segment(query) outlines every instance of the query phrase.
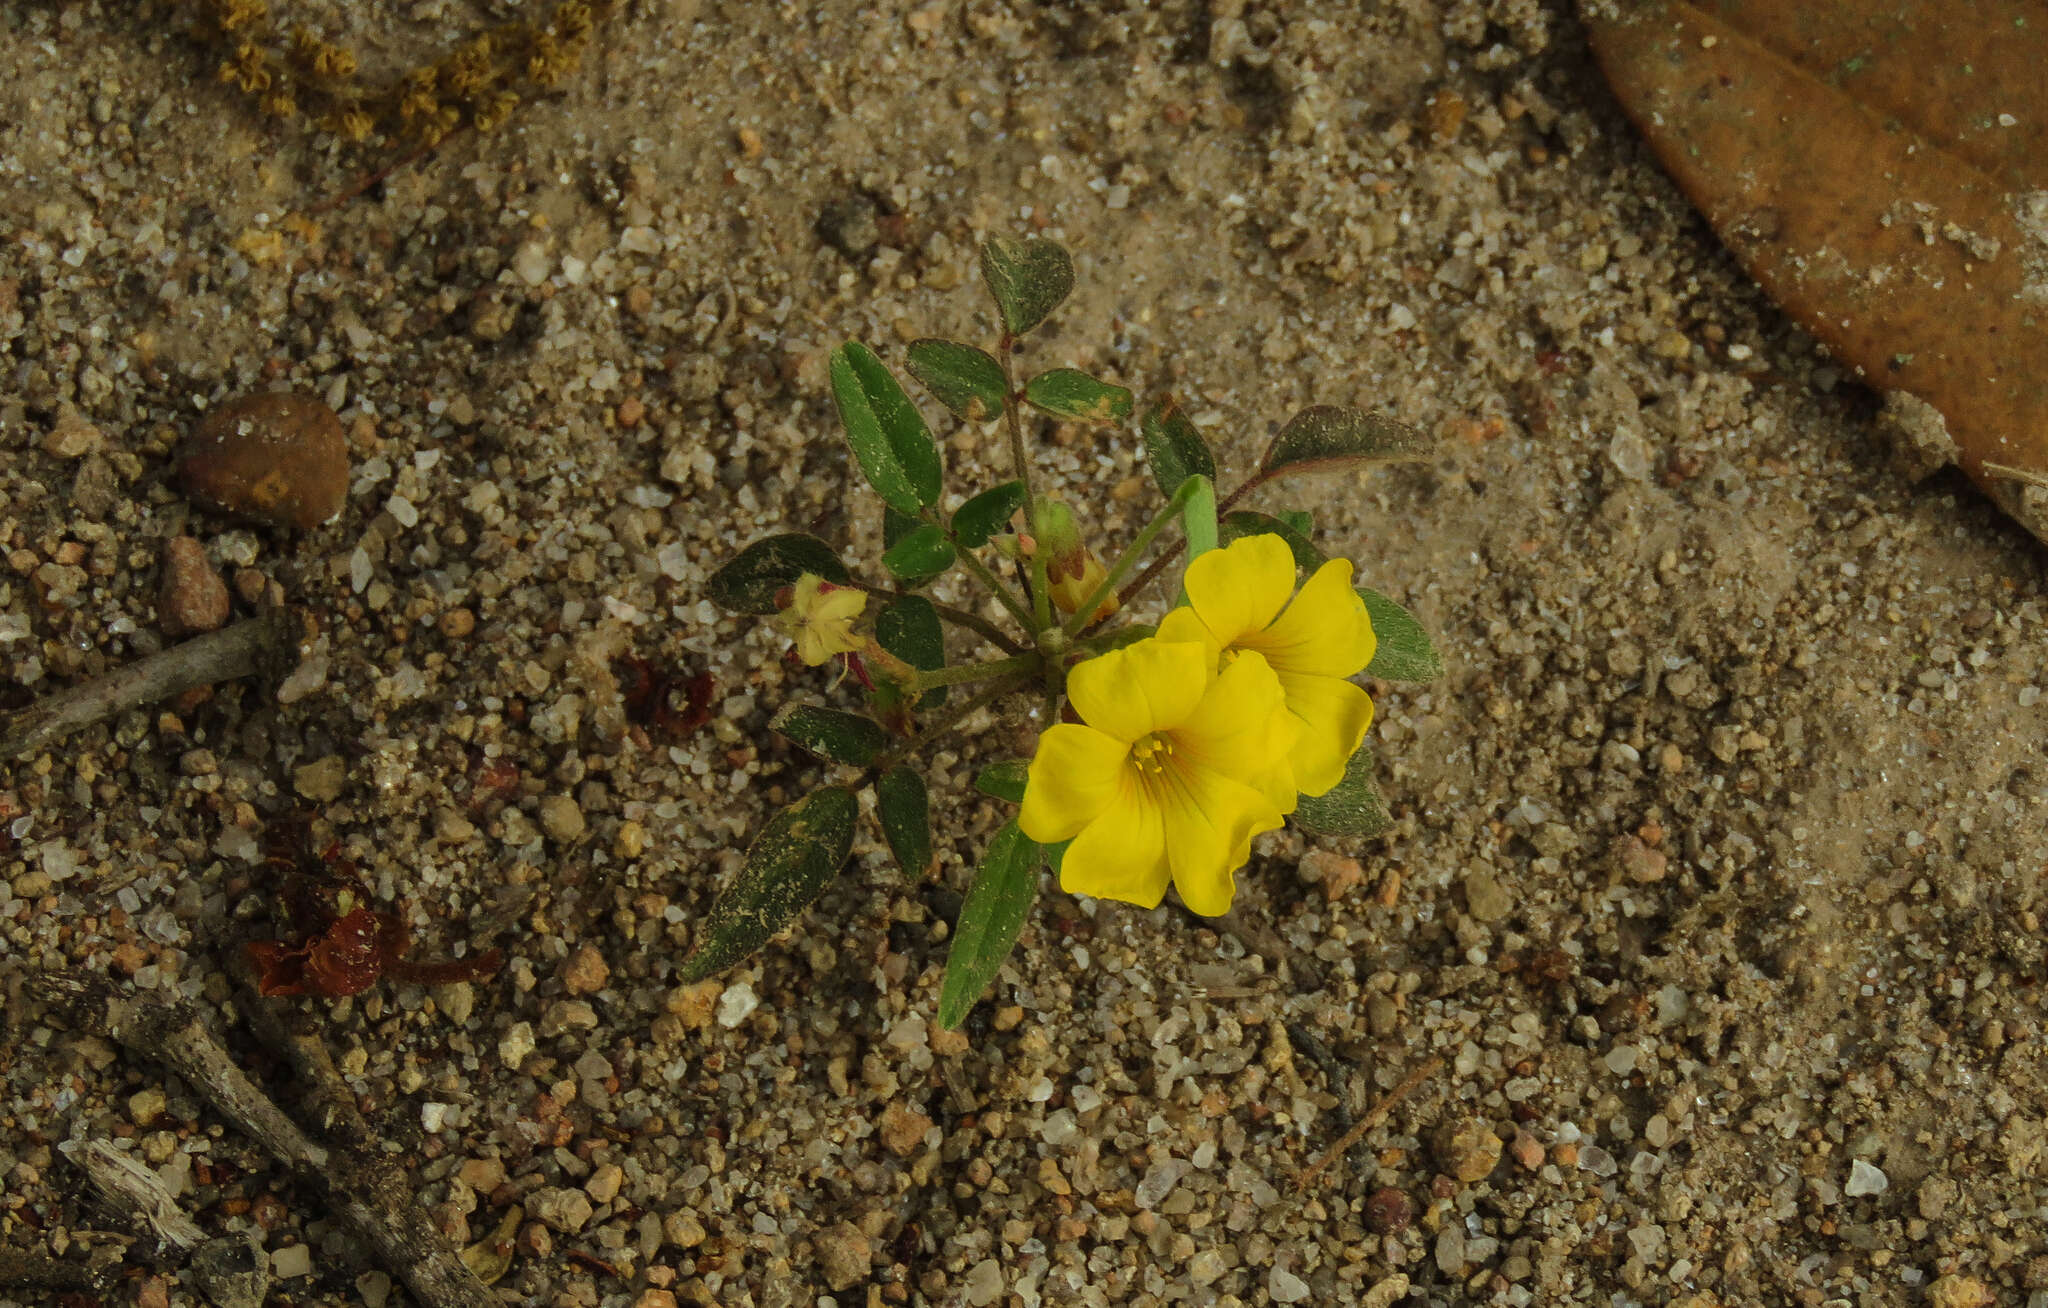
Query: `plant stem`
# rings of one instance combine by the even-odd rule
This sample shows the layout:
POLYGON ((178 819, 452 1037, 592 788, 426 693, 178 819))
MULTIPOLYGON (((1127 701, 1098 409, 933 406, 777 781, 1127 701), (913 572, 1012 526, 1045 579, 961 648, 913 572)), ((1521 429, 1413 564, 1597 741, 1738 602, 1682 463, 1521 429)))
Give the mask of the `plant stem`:
POLYGON ((1036 673, 1043 661, 1043 656, 1034 651, 983 663, 952 666, 918 672, 915 686, 921 691, 945 686, 966 684, 1004 677, 1020 672, 1036 673))
POLYGON ((928 724, 918 737, 895 747, 872 761, 854 784, 855 789, 871 784, 875 779, 951 730, 974 713, 1015 692, 1033 679, 1030 672, 1013 672, 990 684, 980 693, 928 724))
MULTIPOLYGON (((1074 636, 1091 623, 1093 616, 1160 533, 1179 516, 1188 501, 1207 480, 1203 477, 1189 477, 1158 513, 1142 528, 1106 573, 1103 580, 1078 608, 1065 625, 1067 636, 1074 636)), ((1177 541, 1173 550, 1180 548, 1177 541)))
MULTIPOLYGON (((992 623, 969 611, 926 598, 941 619, 975 632, 987 641, 1011 655, 1023 653, 1024 647, 992 623)), ((854 580, 851 585, 869 594, 885 600, 899 599, 906 593, 886 587, 854 580)))
POLYGON ((1028 629, 1035 631, 1032 613, 1014 591, 981 562, 972 552, 963 547, 956 546, 956 558, 987 587, 1013 616, 1028 629))
MULTIPOLYGON (((1167 548, 1128 586, 1118 593, 1119 606, 1127 603, 1146 588, 1160 572, 1178 557, 1183 546, 1183 541, 1175 541, 1167 548)), ((1256 475, 1239 486, 1217 505, 1216 513, 1219 521, 1248 493, 1264 483, 1266 479, 1263 475, 1256 475)))
POLYGON ((1053 626, 1051 612, 1038 499, 1034 490, 1019 412, 1020 395, 1015 384, 1012 359, 1016 339, 1006 330, 999 339, 997 354, 1004 378, 1004 414, 1012 460, 1017 477, 1024 486, 1027 521, 1036 544, 1031 565, 1033 621, 1029 624, 1034 635, 1053 626))

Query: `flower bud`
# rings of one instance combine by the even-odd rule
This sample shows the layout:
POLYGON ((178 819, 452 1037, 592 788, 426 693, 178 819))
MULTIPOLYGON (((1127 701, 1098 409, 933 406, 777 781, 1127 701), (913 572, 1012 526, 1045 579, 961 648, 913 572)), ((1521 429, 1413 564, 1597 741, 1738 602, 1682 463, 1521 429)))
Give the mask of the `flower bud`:
MULTIPOLYGON (((1106 568, 1084 547, 1080 552, 1080 561, 1077 572, 1051 582, 1049 592, 1051 599, 1061 612, 1072 614, 1093 594, 1107 576, 1106 568)), ((1120 606, 1113 588, 1087 620, 1097 623, 1115 613, 1120 606)))

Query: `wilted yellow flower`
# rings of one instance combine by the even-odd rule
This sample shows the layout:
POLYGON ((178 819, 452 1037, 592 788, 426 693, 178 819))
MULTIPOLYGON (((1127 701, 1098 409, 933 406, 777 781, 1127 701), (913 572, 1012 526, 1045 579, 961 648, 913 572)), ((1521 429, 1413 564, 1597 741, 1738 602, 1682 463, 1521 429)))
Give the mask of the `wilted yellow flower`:
MULTIPOLYGON (((1062 613, 1073 614, 1093 594, 1107 576, 1107 571, 1093 555, 1083 550, 1078 570, 1054 577, 1049 571, 1050 582, 1048 592, 1053 603, 1062 613)), ((1087 620, 1095 623, 1117 612, 1119 604, 1116 592, 1111 590, 1087 620)))
POLYGON ((1062 861, 1061 884, 1067 891, 1156 907, 1171 880, 1190 909, 1205 916, 1227 912, 1234 892, 1234 871, 1246 861, 1253 835, 1278 828, 1296 801, 1286 759, 1300 728, 1285 708, 1280 682, 1258 654, 1247 652, 1220 671, 1204 645, 1151 638, 1078 664, 1068 675, 1067 694, 1083 724, 1054 724, 1043 733, 1031 764, 1019 824, 1026 836, 1043 844, 1072 839, 1062 861))
POLYGON ((798 656, 806 665, 820 666, 839 654, 860 650, 866 642, 852 633, 852 625, 864 609, 867 597, 860 589, 832 585, 816 574, 804 573, 795 584, 789 604, 782 611, 777 620, 794 642, 798 656))
POLYGON ((1337 558, 1322 565, 1295 594, 1295 559, 1285 541, 1275 534, 1249 536, 1196 558, 1183 577, 1189 605, 1169 613, 1158 630, 1160 640, 1198 642, 1227 663, 1235 653, 1259 653, 1283 686, 1287 709, 1302 724, 1291 762, 1295 789, 1312 796, 1324 794, 1338 783, 1371 722, 1374 708, 1367 692, 1346 679, 1364 670, 1376 651, 1376 639, 1365 603, 1351 586, 1352 564, 1337 558))

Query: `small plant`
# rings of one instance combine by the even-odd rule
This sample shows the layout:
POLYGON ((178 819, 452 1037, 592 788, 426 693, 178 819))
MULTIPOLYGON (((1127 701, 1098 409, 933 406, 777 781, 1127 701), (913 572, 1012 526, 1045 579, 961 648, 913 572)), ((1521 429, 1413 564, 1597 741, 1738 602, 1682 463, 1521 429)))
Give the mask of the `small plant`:
POLYGON ((981 269, 1002 325, 993 352, 950 340, 920 339, 908 347, 907 369, 962 423, 1002 422, 1015 479, 981 490, 946 512, 941 455, 918 408, 873 350, 850 341, 831 355, 833 393, 857 465, 884 506, 884 584, 856 578, 822 539, 795 532, 753 542, 709 579, 710 597, 730 610, 775 618, 804 664, 842 663, 866 695, 866 714, 803 703, 782 710, 773 728, 850 776, 811 792, 774 816, 713 906, 682 972, 695 981, 742 961, 792 922, 847 862, 866 789, 883 837, 904 870, 922 876, 934 862, 927 787, 913 761, 926 746, 983 710, 1017 699, 1036 706, 1044 727, 1033 757, 983 768, 976 788, 1020 809, 991 839, 956 922, 938 1009, 942 1025, 958 1026, 1016 944, 1046 866, 1066 891, 1157 906, 1170 883, 1197 914, 1226 913, 1253 837, 1292 818, 1304 831, 1331 836, 1370 836, 1387 823, 1364 742, 1373 703, 1352 676, 1425 681, 1442 665, 1421 624, 1389 598, 1351 584, 1352 564, 1319 552, 1306 514, 1235 509, 1252 491, 1295 475, 1424 457, 1430 443, 1411 428, 1359 410, 1313 406, 1282 426, 1251 475, 1218 503, 1214 453, 1169 398, 1143 413, 1138 431, 1165 506, 1105 566, 1067 505, 1034 491, 1024 411, 1114 431, 1134 415, 1132 392, 1071 368, 1054 367, 1016 382, 1017 344, 1063 302, 1074 282, 1070 256, 1054 241, 994 238, 982 250, 981 269), (936 577, 960 568, 1006 610, 1012 629, 921 593, 936 577), (1154 626, 1128 620, 1129 605, 1185 550, 1179 602, 1154 626), (953 663, 945 644, 949 625, 997 656, 953 663))

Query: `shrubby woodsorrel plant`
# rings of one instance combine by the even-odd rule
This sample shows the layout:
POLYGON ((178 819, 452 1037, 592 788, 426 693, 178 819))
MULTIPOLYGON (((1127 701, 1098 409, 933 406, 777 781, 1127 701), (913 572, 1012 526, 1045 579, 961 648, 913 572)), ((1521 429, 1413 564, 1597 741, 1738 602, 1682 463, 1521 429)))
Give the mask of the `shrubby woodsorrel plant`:
POLYGON ((811 792, 774 816, 710 911, 683 974, 694 981, 743 960, 795 919, 848 860, 859 813, 858 793, 872 788, 880 833, 904 870, 921 876, 933 862, 927 786, 912 761, 923 748, 985 707, 1035 698, 1047 725, 1032 758, 985 767, 976 787, 1020 809, 991 839, 958 917, 938 1007, 942 1025, 957 1027, 1012 950, 1047 865, 1069 892, 1157 906, 1171 883, 1193 912, 1225 913, 1254 836, 1292 821, 1316 835, 1369 836, 1386 823, 1364 738, 1373 704, 1353 676, 1424 681, 1442 668, 1424 628, 1395 602, 1352 583, 1352 563, 1320 553, 1305 513, 1236 510, 1251 492, 1294 475, 1424 457, 1430 443, 1406 425, 1353 409, 1312 406, 1280 428, 1253 473, 1218 503, 1215 455, 1169 399, 1143 413, 1138 430, 1165 506, 1105 566, 1068 509, 1034 490, 1024 411, 1117 430, 1134 415, 1130 391, 1060 366, 1016 382, 1017 344, 1055 310, 1073 286, 1071 259, 1054 241, 994 238, 982 249, 982 273, 1002 325, 994 350, 929 338, 909 345, 907 370, 963 423, 1002 422, 1015 479, 981 490, 946 514, 940 453, 918 408, 872 349, 850 341, 831 356, 832 390, 856 461, 884 508, 884 584, 857 579, 824 540, 796 532, 755 541, 710 578, 710 597, 734 611, 775 617, 807 665, 843 661, 867 694, 867 714, 807 704, 785 708, 773 727, 849 776, 811 792), (954 567, 969 573, 1009 615, 1011 628, 920 593, 954 567), (1155 627, 1126 620, 1129 604, 1186 550, 1179 600, 1155 627), (979 662, 950 662, 944 634, 950 625, 998 655, 979 662))

